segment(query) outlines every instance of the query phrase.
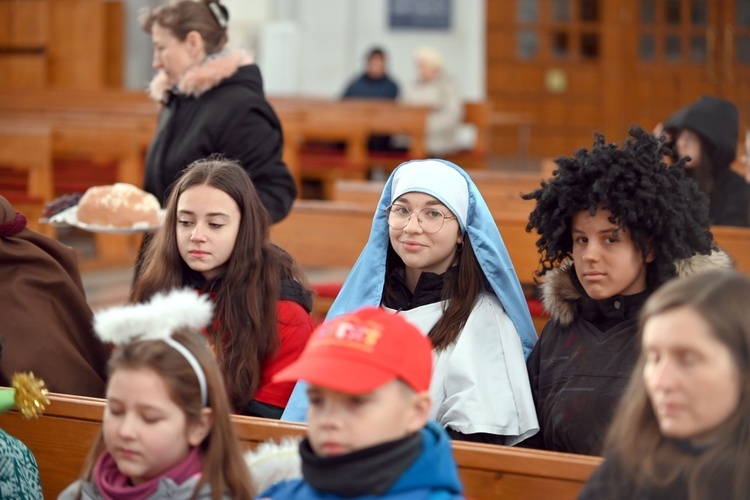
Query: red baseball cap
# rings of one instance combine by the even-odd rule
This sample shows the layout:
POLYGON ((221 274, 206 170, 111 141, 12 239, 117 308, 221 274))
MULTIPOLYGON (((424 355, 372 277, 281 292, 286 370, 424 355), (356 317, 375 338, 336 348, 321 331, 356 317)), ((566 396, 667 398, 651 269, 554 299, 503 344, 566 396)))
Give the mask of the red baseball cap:
POLYGON ((325 322, 315 329, 299 359, 272 377, 274 382, 305 380, 311 384, 350 394, 360 394, 372 391, 396 378, 400 379, 417 392, 429 390, 432 368, 432 343, 418 328, 398 314, 388 312, 380 308, 366 307, 325 322))

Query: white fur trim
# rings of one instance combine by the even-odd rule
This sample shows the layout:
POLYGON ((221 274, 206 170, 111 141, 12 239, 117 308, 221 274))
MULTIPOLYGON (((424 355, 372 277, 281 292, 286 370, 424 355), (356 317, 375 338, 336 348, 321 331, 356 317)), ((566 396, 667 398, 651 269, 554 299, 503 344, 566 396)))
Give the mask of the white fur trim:
POLYGON ((280 442, 268 441, 261 443, 255 450, 246 452, 244 457, 258 492, 262 492, 274 485, 283 481, 302 478, 301 465, 301 459, 299 453, 299 444, 302 438, 298 437, 285 437, 280 442))
MULTIPOLYGON (((190 69, 185 73, 177 84, 179 91, 190 96, 197 97, 216 86, 222 81, 234 75, 241 66, 253 63, 253 58, 247 51, 237 50, 207 58, 203 63, 190 69)), ((174 83, 168 80, 166 73, 162 70, 154 77, 149 86, 149 94, 151 98, 159 102, 163 101, 174 83)))

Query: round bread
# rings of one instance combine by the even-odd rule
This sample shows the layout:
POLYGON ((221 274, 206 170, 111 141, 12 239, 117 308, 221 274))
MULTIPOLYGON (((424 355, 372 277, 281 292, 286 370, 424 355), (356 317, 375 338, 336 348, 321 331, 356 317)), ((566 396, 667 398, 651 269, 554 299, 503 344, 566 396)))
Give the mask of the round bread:
POLYGON ((157 226, 160 219, 160 204, 155 196, 140 189, 133 185, 124 183, 116 183, 112 185, 90 187, 84 194, 78 204, 77 213, 78 221, 85 224, 100 226, 130 228, 134 226, 157 226))

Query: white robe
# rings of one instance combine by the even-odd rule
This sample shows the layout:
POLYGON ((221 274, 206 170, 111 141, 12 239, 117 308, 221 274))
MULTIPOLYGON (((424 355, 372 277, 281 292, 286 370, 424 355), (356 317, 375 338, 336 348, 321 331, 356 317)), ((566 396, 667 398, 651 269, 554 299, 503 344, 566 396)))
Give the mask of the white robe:
MULTIPOLYGON (((444 427, 449 427, 464 434, 485 433, 508 436, 505 444, 513 445, 536 433, 539 428, 529 382, 521 341, 512 322, 495 296, 485 293, 479 297, 475 306, 457 340, 443 351, 434 352, 434 365, 430 391, 433 403, 431 417, 444 427)), ((427 333, 442 315, 443 302, 438 302, 398 313, 427 333)))

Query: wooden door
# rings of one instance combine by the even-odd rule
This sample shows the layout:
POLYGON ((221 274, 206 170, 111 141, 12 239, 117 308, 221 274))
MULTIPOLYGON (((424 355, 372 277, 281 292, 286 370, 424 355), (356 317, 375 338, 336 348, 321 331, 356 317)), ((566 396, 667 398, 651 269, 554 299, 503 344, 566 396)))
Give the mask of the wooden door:
POLYGON ((750 129, 750 0, 725 0, 722 11, 721 22, 718 31, 717 43, 721 48, 721 62, 719 66, 721 81, 720 91, 722 95, 736 103, 740 107, 741 125, 743 130, 750 129))
POLYGON ((623 7, 627 13, 628 23, 625 41, 626 51, 623 63, 629 76, 626 93, 622 97, 628 104, 623 107, 622 124, 634 122, 650 129, 679 109, 703 94, 722 95, 722 86, 725 73, 722 49, 723 32, 722 28, 723 6, 728 0, 630 0, 623 7))
MULTIPOLYGON (((487 56, 488 60, 487 83, 488 96, 495 112, 513 113, 530 117, 529 151, 532 158, 572 154, 576 148, 592 144, 594 131, 607 132, 607 119, 614 111, 604 89, 621 78, 621 70, 614 62, 619 61, 621 30, 618 5, 622 0, 503 0, 487 2, 487 56)), ((517 132, 496 122, 492 130, 491 151, 496 155, 523 155, 518 149, 517 132)))
MULTIPOLYGON (((734 101, 740 109, 742 131, 750 127, 750 0, 507 0, 488 3, 487 90, 495 111, 523 113, 531 117, 530 151, 533 158, 568 155, 578 148, 590 145, 594 131, 604 132, 608 140, 622 141, 632 123, 651 129, 678 109, 704 94, 712 94, 734 101)), ((514 134, 505 127, 495 126, 492 136, 492 153, 500 156, 518 154, 514 134)))

